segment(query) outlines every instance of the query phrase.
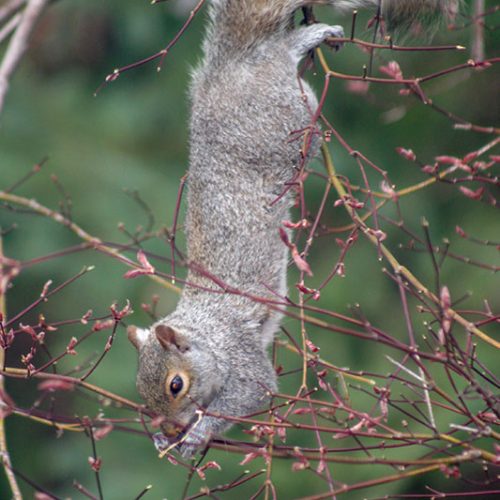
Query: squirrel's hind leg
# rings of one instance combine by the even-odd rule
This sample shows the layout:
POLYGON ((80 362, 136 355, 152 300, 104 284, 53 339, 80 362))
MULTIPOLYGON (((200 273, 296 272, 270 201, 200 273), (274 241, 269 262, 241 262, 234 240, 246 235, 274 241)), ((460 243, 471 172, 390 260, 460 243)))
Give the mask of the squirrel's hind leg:
MULTIPOLYGON (((305 56, 309 51, 319 46, 323 42, 330 37, 339 38, 344 38, 344 31, 342 26, 336 25, 331 26, 325 24, 319 23, 299 28, 290 32, 290 46, 293 56, 298 60, 305 56)), ((342 45, 339 43, 338 48, 342 45)))

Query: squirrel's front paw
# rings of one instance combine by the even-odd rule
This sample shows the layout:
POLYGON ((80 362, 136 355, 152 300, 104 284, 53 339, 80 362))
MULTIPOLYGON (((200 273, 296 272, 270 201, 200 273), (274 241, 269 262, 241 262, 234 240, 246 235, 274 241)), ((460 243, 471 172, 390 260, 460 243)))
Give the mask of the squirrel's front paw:
POLYGON ((205 447, 209 440, 204 432, 200 431, 194 428, 187 432, 184 440, 179 444, 177 448, 181 454, 185 458, 190 458, 195 455, 197 451, 202 451, 204 447, 205 447))
POLYGON ((162 432, 158 432, 153 435, 153 442, 158 452, 160 453, 162 452, 172 445, 172 441, 171 438, 169 438, 164 434, 162 432))
POLYGON ((185 458, 191 458, 199 451, 205 447, 208 441, 203 432, 196 432, 196 429, 193 429, 183 437, 170 438, 160 432, 153 434, 153 442, 158 452, 161 453, 168 449, 175 446, 175 449, 185 458))

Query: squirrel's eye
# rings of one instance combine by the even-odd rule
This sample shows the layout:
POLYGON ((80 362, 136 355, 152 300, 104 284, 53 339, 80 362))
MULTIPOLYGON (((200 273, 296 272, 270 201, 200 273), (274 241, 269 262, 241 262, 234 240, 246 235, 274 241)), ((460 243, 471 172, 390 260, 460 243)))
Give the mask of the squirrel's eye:
POLYGON ((182 377, 178 375, 175 375, 170 382, 170 390, 171 394, 175 397, 182 391, 184 384, 182 377))
POLYGON ((190 378, 188 373, 181 369, 174 369, 171 373, 167 375, 165 382, 165 394, 170 398, 181 398, 188 392, 190 385, 190 378))

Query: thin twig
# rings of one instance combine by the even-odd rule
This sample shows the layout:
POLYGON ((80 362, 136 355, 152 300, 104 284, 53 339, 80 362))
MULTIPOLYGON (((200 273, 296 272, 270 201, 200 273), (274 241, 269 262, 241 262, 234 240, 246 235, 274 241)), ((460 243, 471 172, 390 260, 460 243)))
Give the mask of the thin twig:
MULTIPOLYGON (((344 206, 353 220, 357 222, 363 233, 370 241, 370 242, 378 247, 393 269, 396 274, 401 274, 409 282, 414 286, 418 293, 423 295, 439 306, 440 299, 426 288, 406 267, 402 266, 394 256, 388 249, 373 233, 370 229, 360 218, 355 211, 345 202, 344 206)), ((460 324, 468 331, 474 334, 487 343, 498 349, 500 348, 500 343, 483 332, 472 323, 461 316, 457 312, 450 308, 448 312, 453 320, 460 324)), ((323 157, 331 180, 341 199, 346 199, 348 195, 342 184, 339 180, 335 170, 333 162, 327 147, 323 143, 322 148, 323 157)))
POLYGON ((484 46, 484 21, 481 15, 485 10, 485 0, 474 0, 473 8, 474 12, 473 23, 472 37, 471 50, 471 58, 476 61, 483 61, 485 57, 484 46))
MULTIPOLYGON (((131 267, 136 267, 136 263, 121 254, 119 250, 108 246, 100 239, 91 235, 78 225, 65 217, 60 213, 42 205, 36 201, 2 191, 0 191, 0 200, 26 207, 33 211, 50 219, 68 228, 79 238, 92 245, 93 248, 107 255, 117 258, 131 267)), ((149 278, 167 288, 177 293, 180 293, 180 289, 168 281, 156 275, 148 275, 149 278)))
MULTIPOLYGON (((14 500, 22 500, 22 496, 15 476, 12 470, 11 460, 7 445, 5 427, 5 421, 4 416, 0 415, 0 453, 4 469, 14 500)), ((7 285, 4 290, 0 285, 0 321, 3 325, 6 321, 6 297, 7 285)), ((0 276, 2 275, 3 267, 2 260, 4 256, 3 251, 3 241, 0 233, 0 276)), ((2 368, 5 364, 5 350, 0 346, 0 365, 2 368)), ((5 381, 4 376, 0 374, 0 393, 4 394, 5 388, 5 381)))

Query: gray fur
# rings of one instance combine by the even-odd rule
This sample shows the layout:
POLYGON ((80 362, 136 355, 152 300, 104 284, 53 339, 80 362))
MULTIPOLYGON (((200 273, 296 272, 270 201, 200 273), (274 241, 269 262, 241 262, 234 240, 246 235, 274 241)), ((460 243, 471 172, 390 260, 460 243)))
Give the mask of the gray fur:
MULTIPOLYGON (((330 36, 342 36, 342 27, 320 24, 292 29, 289 18, 298 7, 329 2, 345 9, 378 1, 230 0, 212 0, 202 63, 193 74, 191 90, 190 155, 186 217, 187 253, 191 266, 187 280, 194 286, 186 286, 175 311, 159 322, 173 328, 190 348, 185 352, 174 345, 167 350, 162 347, 154 334, 132 336, 140 352, 137 386, 148 407, 182 426, 192 425, 197 407, 221 416, 243 416, 262 409, 277 386, 275 373, 266 351, 279 324, 280 316, 264 304, 238 294, 224 293, 200 268, 242 293, 273 299, 286 293, 287 248, 280 239, 279 231, 293 201, 290 193, 283 194, 294 175, 304 164, 301 138, 293 140, 294 135, 310 126, 317 100, 309 85, 297 77, 297 64, 306 53, 330 36), (191 385, 188 397, 175 404, 169 403, 165 395, 166 371, 179 367, 191 375, 191 385)), ((223 418, 204 416, 188 435, 180 451, 189 456, 213 436, 224 431, 232 424, 223 418)), ((319 146, 319 130, 312 130, 312 140, 307 159, 315 155, 319 146)), ((427 3, 408 0, 398 3, 406 5, 427 3)), ((395 7, 395 1, 387 1, 388 7, 395 7)))

